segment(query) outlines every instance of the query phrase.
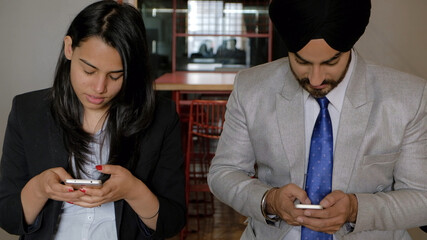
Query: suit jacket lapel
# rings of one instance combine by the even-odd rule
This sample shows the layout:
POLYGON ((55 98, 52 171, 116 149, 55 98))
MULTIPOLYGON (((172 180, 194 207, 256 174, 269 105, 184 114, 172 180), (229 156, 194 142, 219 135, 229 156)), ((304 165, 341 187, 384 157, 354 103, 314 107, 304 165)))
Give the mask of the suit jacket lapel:
MULTIPOLYGON (((68 154, 65 148, 63 143, 62 132, 54 120, 51 114, 50 110, 47 110, 44 118, 44 122, 48 133, 47 133, 46 137, 49 151, 45 153, 47 157, 45 160, 48 168, 53 167, 62 167, 67 170, 68 168, 68 154)), ((64 202, 58 201, 53 201, 52 206, 51 204, 53 213, 48 215, 51 216, 50 222, 51 220, 56 227, 59 217, 63 203, 64 202)), ((52 228, 52 234, 58 229, 52 228)), ((40 127, 44 129, 44 126, 40 126, 40 127)))
POLYGON ((114 203, 115 214, 116 220, 116 228, 118 239, 120 239, 122 217, 123 213, 123 208, 124 200, 120 200, 115 202, 114 203))
POLYGON ((284 81, 286 81, 281 93, 276 95, 277 120, 283 147, 285 151, 287 159, 288 159, 290 168, 291 182, 296 184, 302 187, 304 180, 305 144, 304 123, 303 119, 304 119, 302 88, 301 88, 290 70, 286 74, 284 81))
POLYGON ((50 145, 50 155, 51 159, 53 165, 57 166, 62 167, 67 170, 68 170, 68 154, 65 148, 63 141, 62 131, 53 119, 51 114, 49 110, 46 115, 46 122, 47 126, 49 126, 48 136, 47 137, 49 138, 48 142, 50 145))
POLYGON ((350 80, 346 93, 340 118, 340 122, 336 142, 334 157, 333 189, 335 189, 346 191, 353 172, 359 149, 364 137, 373 102, 372 94, 368 86, 366 76, 366 66, 359 56, 357 63, 350 80))

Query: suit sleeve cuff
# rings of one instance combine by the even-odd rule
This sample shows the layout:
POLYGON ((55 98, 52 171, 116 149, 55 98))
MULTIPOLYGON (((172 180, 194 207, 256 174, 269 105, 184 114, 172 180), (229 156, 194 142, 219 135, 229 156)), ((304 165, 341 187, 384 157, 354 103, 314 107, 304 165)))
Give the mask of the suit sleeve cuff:
POLYGON ((30 234, 35 232, 40 229, 42 220, 42 213, 44 212, 41 212, 36 218, 33 224, 28 224, 26 223, 24 214, 22 212, 22 222, 23 230, 25 234, 30 234))
POLYGON ((138 226, 141 230, 144 236, 148 238, 154 237, 153 236, 155 232, 155 231, 151 229, 143 223, 143 221, 138 217, 137 216, 138 220, 138 226))

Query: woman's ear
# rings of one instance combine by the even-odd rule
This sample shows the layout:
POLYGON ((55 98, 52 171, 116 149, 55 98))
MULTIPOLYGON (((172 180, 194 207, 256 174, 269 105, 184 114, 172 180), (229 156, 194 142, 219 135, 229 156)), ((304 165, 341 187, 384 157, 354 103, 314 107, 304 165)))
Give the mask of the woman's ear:
POLYGON ((72 38, 70 36, 66 36, 64 39, 64 53, 65 57, 69 60, 71 60, 73 54, 72 43, 72 38))

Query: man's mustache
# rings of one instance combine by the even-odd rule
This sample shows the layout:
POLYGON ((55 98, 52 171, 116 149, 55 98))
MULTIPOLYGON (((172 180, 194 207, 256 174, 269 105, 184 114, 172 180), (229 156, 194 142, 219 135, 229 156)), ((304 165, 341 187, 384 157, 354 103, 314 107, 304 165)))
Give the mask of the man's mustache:
MULTIPOLYGON (((326 84, 333 85, 331 86, 337 85, 337 81, 335 81, 330 79, 325 79, 320 85, 326 84)), ((310 80, 307 78, 302 78, 298 80, 300 81, 299 82, 302 84, 306 85, 310 85, 310 80)))

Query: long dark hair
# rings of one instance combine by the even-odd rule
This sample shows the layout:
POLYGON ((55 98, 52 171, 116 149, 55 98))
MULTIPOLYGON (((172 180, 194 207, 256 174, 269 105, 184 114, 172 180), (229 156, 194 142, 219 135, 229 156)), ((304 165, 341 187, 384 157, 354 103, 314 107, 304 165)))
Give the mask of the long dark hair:
MULTIPOLYGON (((129 4, 121 4, 114 1, 99 1, 88 6, 79 13, 72 22, 66 34, 72 38, 72 48, 74 49, 90 37, 99 37, 108 45, 116 49, 121 57, 124 71, 122 88, 115 98, 111 100, 110 107, 107 113, 108 119, 106 127, 106 131, 110 140, 110 151, 108 163, 119 165, 128 168, 131 173, 138 158, 139 140, 141 135, 151 122, 154 109, 155 100, 153 86, 153 81, 150 76, 149 67, 148 50, 146 40, 146 33, 142 17, 139 11, 129 4)), ((63 45, 58 61, 51 95, 52 99, 52 112, 63 132, 65 146, 69 154, 69 166, 73 155, 75 160, 76 172, 72 171, 70 166, 70 173, 75 177, 80 177, 79 172, 83 171, 83 166, 86 161, 86 154, 90 153, 89 144, 92 140, 92 135, 82 129, 83 108, 72 87, 70 79, 70 68, 71 62, 65 57, 63 45)))

